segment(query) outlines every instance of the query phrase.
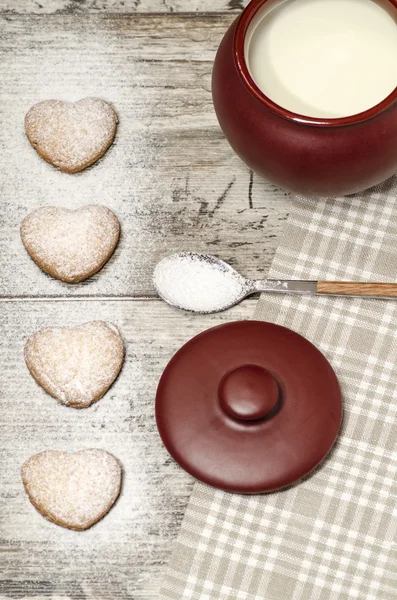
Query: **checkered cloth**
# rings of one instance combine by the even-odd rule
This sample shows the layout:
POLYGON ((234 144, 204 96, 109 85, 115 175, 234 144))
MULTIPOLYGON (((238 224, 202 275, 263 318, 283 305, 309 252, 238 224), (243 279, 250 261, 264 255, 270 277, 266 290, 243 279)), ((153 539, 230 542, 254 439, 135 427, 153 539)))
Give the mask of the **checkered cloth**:
MULTIPOLYGON (((199 483, 195 486, 163 586, 161 599, 220 600, 397 600, 397 302, 388 300, 283 296, 273 294, 262 296, 254 317, 289 327, 305 336, 321 349, 333 366, 340 380, 344 401, 344 421, 339 439, 327 459, 310 475, 298 484, 281 492, 249 497, 221 492, 199 483)), ((277 252, 271 274, 273 278, 397 281, 397 182, 396 178, 364 194, 324 201, 298 199, 287 224, 284 238, 277 252)))

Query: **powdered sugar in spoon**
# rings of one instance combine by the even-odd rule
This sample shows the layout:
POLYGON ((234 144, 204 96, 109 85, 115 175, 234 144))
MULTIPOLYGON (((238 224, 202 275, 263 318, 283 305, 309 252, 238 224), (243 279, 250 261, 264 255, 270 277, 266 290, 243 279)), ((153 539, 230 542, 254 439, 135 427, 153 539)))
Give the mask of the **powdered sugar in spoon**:
POLYGON ((154 285, 160 297, 168 303, 180 309, 201 313, 210 313, 224 310, 237 304, 249 295, 259 292, 287 293, 300 294, 323 294, 337 296, 359 296, 377 298, 397 298, 397 284, 383 283, 284 280, 253 280, 245 278, 225 262, 211 255, 188 252, 183 252, 163 258, 155 267, 153 278, 154 285))

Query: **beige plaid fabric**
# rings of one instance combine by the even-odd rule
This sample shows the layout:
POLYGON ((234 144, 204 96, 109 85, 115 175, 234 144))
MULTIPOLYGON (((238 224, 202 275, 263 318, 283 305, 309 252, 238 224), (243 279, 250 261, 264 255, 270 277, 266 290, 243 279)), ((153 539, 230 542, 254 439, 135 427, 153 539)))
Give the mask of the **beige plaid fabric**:
MULTIPOLYGON (((262 295, 255 317, 287 326, 302 334, 318 346, 331 362, 340 380, 344 401, 344 420, 339 440, 328 457, 317 470, 297 485, 281 492, 250 497, 225 493, 200 484, 195 486, 162 590, 161 599, 220 600, 397 600, 397 301, 262 295)), ((366 193, 348 198, 323 201, 297 199, 271 272, 271 277, 284 278, 397 281, 397 178, 366 193)))

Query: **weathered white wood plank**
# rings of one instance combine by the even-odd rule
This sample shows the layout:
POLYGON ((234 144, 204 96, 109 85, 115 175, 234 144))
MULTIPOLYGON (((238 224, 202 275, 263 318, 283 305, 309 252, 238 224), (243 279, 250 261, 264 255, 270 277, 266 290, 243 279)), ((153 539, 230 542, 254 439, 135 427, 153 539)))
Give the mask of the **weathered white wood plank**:
POLYGON ((1 18, 0 45, 0 149, 2 160, 0 175, 0 254, 0 296, 79 294, 102 295, 117 294, 152 295, 151 275, 154 264, 165 254, 181 250, 207 251, 222 257, 248 276, 264 276, 271 261, 291 201, 286 193, 252 175, 234 154, 220 131, 212 106, 210 87, 212 64, 216 48, 234 16, 120 16, 76 15, 10 16, 1 18), (68 286, 46 276, 29 259, 19 240, 19 223, 30 210, 46 204, 75 207, 92 202, 105 204, 116 212, 121 222, 122 239, 114 257, 97 278, 76 286, 68 286), (23 122, 25 113, 32 104, 46 98, 72 100, 92 95, 102 97, 114 104, 121 120, 115 144, 98 164, 78 175, 61 174, 39 158, 24 137, 23 122))
MULTIPOLYGON (((240 1, 153 0, 0 0, 0 149, 2 161, 0 179, 0 296, 86 295, 152 295, 150 279, 154 264, 163 254, 188 248, 219 254, 249 276, 264 276, 270 263, 290 204, 287 194, 251 175, 229 148, 218 127, 211 104, 210 81, 213 58, 220 39, 236 15, 134 15, 130 12, 240 11, 240 1), (122 239, 115 256, 95 279, 72 288, 45 276, 28 258, 19 240, 19 223, 28 211, 45 203, 77 207, 90 202, 102 202, 118 213, 122 226, 122 239), (23 135, 23 115, 32 104, 44 98, 76 99, 95 94, 113 103, 121 119, 116 143, 100 163, 76 177, 62 174, 39 160, 23 135)), ((223 314, 200 318, 178 312, 157 301, 115 302, 40 302, 0 302, 1 357, 0 386, 0 438, 3 444, 0 456, 0 598, 83 600, 113 599, 155 600, 163 568, 171 552, 193 481, 174 464, 160 444, 153 417, 153 402, 158 378, 171 355, 191 336, 218 322, 252 317, 255 299, 223 314), (96 318, 111 320, 119 326, 127 346, 126 366, 108 396, 86 411, 79 412, 60 406, 33 382, 23 363, 23 345, 30 333, 45 325, 72 325, 96 318), (126 470, 122 498, 104 521, 83 534, 68 532, 46 522, 29 506, 19 479, 20 465, 27 456, 46 447, 70 449, 97 445, 120 457, 126 470)))
POLYGON ((120 13, 124 14, 133 13, 163 13, 186 12, 221 12, 225 11, 239 13, 249 0, 0 0, 0 11, 6 11, 16 14, 51 14, 55 13, 92 12, 120 13))
POLYGON ((154 399, 158 380, 171 355, 191 337, 209 327, 231 320, 251 318, 256 300, 248 300, 238 307, 218 315, 200 317, 179 312, 157 300, 128 302, 0 302, 0 329, 2 333, 0 348, 0 437, 0 599, 49 598, 56 600, 155 600, 161 581, 161 576, 170 554, 193 483, 192 479, 175 464, 161 444, 154 421, 154 399), (43 326, 72 326, 97 318, 113 322, 120 328, 126 347, 126 360, 119 378, 103 399, 88 409, 80 411, 63 406, 46 394, 34 381, 23 364, 24 343, 29 335, 43 326), (123 462, 124 482, 121 497, 107 517, 86 532, 73 532, 59 527, 44 520, 30 504, 20 482, 20 466, 28 456, 45 449, 75 450, 84 447, 100 447, 113 453, 123 462))

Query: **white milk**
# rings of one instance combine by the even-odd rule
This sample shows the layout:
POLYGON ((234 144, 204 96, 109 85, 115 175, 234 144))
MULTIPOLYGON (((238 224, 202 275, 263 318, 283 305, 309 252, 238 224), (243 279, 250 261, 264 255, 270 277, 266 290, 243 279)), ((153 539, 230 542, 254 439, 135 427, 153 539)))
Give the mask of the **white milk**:
POLYGON ((245 52, 248 68, 257 86, 274 102, 293 112, 308 116, 334 118, 347 116, 363 112, 385 99, 397 87, 397 11, 388 12, 371 0, 286 0, 267 13, 266 4, 254 18, 247 33, 245 52))

